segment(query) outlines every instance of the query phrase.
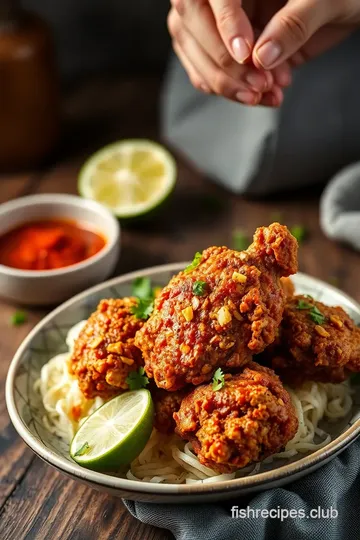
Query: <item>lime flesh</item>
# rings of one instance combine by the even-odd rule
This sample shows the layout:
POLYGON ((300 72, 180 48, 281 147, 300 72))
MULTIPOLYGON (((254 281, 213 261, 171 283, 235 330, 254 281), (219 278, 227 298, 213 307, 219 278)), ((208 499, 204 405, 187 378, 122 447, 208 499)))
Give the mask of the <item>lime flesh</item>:
POLYGON ((77 463, 87 468, 100 471, 116 471, 131 463, 142 451, 151 435, 154 411, 150 391, 142 389, 123 393, 107 402, 93 413, 82 425, 72 440, 70 448, 70 455, 77 463))
POLYGON ((80 194, 84 197, 92 199, 105 205, 117 216, 121 218, 129 218, 143 215, 158 207, 168 196, 175 186, 176 178, 176 164, 174 159, 166 149, 153 141, 137 139, 116 142, 100 150, 87 160, 80 172, 78 186, 80 194))

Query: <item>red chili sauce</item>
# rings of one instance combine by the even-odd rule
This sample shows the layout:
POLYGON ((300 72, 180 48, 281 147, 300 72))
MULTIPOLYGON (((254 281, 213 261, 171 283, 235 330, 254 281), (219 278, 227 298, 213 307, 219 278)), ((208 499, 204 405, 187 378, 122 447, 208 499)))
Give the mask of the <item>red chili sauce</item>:
POLYGON ((57 219, 40 221, 32 221, 21 225, 0 236, 0 264, 10 267, 26 270, 47 270, 58 269, 78 263, 87 259, 99 252, 106 245, 106 239, 100 234, 89 228, 84 224, 80 224, 74 221, 57 219))

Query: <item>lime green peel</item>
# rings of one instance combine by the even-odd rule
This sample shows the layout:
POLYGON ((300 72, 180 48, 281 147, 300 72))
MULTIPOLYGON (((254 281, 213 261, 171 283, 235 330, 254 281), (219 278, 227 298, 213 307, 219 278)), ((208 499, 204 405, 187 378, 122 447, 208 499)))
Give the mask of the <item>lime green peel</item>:
POLYGON ((70 455, 79 465, 98 471, 117 471, 131 463, 143 450, 152 432, 154 410, 150 392, 145 388, 138 390, 125 392, 109 401, 98 409, 83 423, 71 442, 70 455))

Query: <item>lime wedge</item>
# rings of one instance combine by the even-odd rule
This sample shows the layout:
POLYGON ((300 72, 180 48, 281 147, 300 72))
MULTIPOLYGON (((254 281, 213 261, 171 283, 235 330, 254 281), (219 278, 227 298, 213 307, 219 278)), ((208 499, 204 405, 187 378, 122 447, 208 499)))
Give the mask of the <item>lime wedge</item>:
POLYGON ((149 140, 134 139, 116 142, 100 150, 87 160, 80 172, 78 186, 79 192, 83 197, 95 200, 108 207, 117 217, 124 218, 136 217, 147 213, 157 207, 166 199, 173 189, 176 181, 176 163, 171 154, 161 145, 149 140))
POLYGON ((153 412, 153 405, 150 392, 146 389, 126 392, 110 400, 94 412, 82 425, 72 440, 70 448, 70 455, 76 462, 84 467, 100 471, 118 471, 123 465, 128 465, 138 456, 145 446, 152 432, 153 412))

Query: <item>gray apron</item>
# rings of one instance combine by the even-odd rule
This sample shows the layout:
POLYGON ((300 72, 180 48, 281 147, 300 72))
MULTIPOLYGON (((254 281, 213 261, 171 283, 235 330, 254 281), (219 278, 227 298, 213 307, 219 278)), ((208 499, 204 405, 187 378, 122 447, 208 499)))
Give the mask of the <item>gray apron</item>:
POLYGON ((344 166, 360 158, 360 31, 340 45, 296 71, 293 84, 286 92, 284 103, 280 109, 261 107, 248 107, 215 96, 202 94, 192 87, 185 72, 175 57, 172 58, 165 85, 162 102, 162 131, 167 140, 186 155, 203 171, 234 192, 259 195, 306 186, 327 181, 344 166))

